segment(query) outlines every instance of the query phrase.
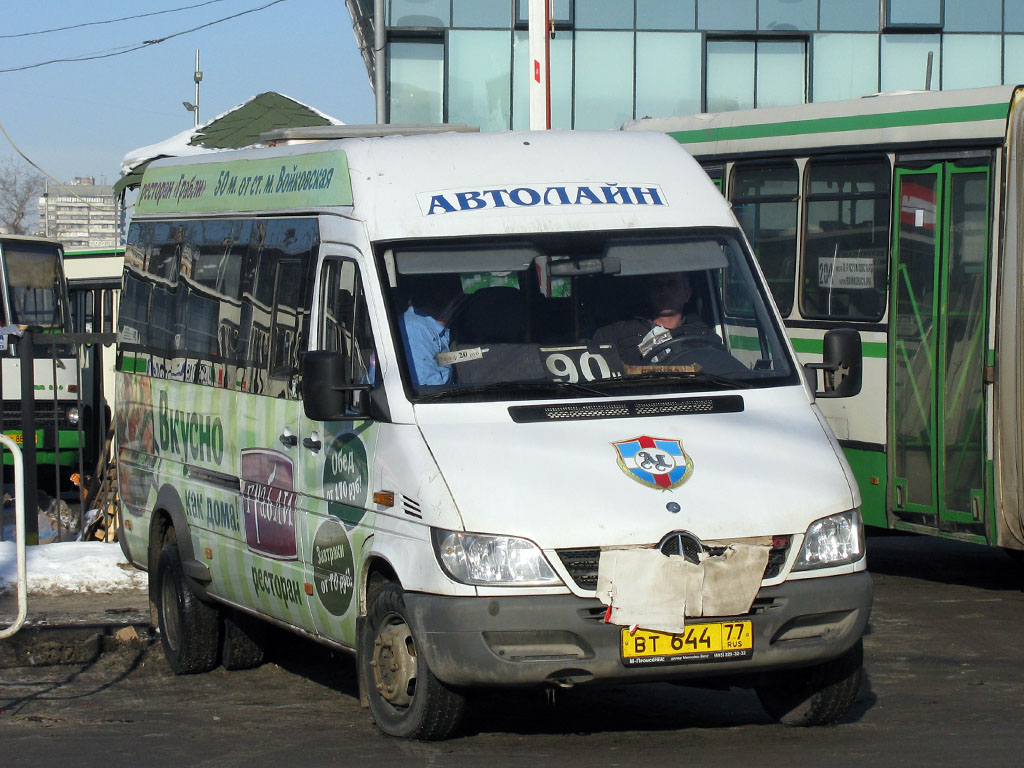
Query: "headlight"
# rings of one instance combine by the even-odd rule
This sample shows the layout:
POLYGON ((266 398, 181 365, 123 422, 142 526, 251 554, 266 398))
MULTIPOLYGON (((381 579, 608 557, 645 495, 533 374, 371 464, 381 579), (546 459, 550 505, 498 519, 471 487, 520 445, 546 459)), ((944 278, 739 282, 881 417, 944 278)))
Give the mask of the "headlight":
POLYGON ((66 414, 66 419, 68 423, 72 426, 77 426, 79 422, 79 411, 77 407, 72 406, 67 409, 66 414))
POLYGON ((855 509, 849 511, 823 518, 812 523, 807 530, 800 553, 794 566, 794 570, 805 570, 849 564, 860 559, 864 553, 864 541, 863 526, 859 510, 855 509))
POLYGON ((455 581, 473 585, 549 585, 561 583, 541 551, 534 543, 522 538, 449 531, 441 529, 431 529, 435 553, 444 571, 455 581))

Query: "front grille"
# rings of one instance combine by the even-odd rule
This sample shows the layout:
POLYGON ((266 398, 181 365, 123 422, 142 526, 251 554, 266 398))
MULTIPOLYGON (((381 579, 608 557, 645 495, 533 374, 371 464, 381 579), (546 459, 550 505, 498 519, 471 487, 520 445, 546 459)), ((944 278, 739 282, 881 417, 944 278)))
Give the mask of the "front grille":
POLYGON ((744 400, 739 394, 713 397, 681 398, 665 400, 643 400, 602 403, 534 405, 526 406, 512 406, 507 410, 515 423, 642 417, 720 413, 735 413, 744 411, 744 400))
MULTIPOLYGON (((601 551, 600 547, 586 548, 560 549, 556 551, 565 569, 578 587, 587 590, 595 590, 597 585, 598 570, 601 551)), ((763 578, 770 579, 778 576, 786 562, 790 541, 789 537, 776 535, 773 539, 773 546, 770 551, 763 578)), ((692 562, 696 561, 696 551, 690 551, 689 547, 684 544, 684 551, 671 551, 674 547, 669 542, 679 541, 673 537, 667 539, 661 550, 665 555, 680 554, 692 562)), ((711 556, 718 556, 725 552, 726 546, 710 547, 702 544, 705 553, 711 556)))

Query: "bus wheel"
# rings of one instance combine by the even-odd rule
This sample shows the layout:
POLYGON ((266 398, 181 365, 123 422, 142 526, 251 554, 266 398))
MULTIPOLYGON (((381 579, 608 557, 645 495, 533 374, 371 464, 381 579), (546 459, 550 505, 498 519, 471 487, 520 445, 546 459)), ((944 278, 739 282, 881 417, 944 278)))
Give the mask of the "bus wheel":
POLYGON ((402 589, 393 583, 381 588, 372 596, 359 638, 358 657, 359 670, 372 714, 378 726, 388 735, 421 740, 438 740, 446 738, 454 731, 465 711, 465 698, 436 679, 427 666, 425 658, 417 653, 416 644, 407 620, 402 589))
POLYGON ((202 602, 188 584, 184 575, 177 546, 174 541, 167 541, 161 550, 156 573, 156 595, 158 623, 163 648, 170 667, 175 674, 190 674, 208 671, 216 666, 218 660, 220 619, 217 609, 202 602))
POLYGON ((265 652, 266 624, 258 619, 240 612, 224 612, 224 629, 221 646, 221 665, 228 670, 238 670, 249 669, 259 666, 264 662, 265 652))
POLYGON ((773 673, 770 678, 756 687, 758 697, 766 712, 777 721, 790 726, 811 726, 832 724, 838 721, 851 707, 857 695, 862 678, 863 658, 862 641, 858 640, 857 644, 841 657, 819 665, 807 668, 773 673))

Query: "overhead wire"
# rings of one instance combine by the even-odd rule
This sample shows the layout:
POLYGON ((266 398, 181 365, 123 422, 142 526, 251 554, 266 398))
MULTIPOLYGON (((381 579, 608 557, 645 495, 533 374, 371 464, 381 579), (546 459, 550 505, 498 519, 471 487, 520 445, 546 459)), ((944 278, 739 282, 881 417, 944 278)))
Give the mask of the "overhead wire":
POLYGON ((60 181, 32 160, 20 149, 7 132, 1 121, 0 124, 0 131, 14 150, 20 156, 31 166, 58 185, 70 194, 88 207, 94 210, 108 212, 111 208, 108 206, 98 206, 83 198, 75 192, 67 185, 60 181))
POLYGON ((221 2, 225 0, 205 0, 207 1, 192 5, 111 19, 95 21, 36 31, 0 35, 0 39, 11 39, 34 36, 94 26, 111 24, 131 20, 193 9, 221 2))
POLYGON ((53 59, 33 64, 14 67, 0 68, 0 73, 22 71, 58 63, 69 63, 109 58, 122 55, 165 42, 169 40, 249 14, 261 11, 287 0, 273 0, 263 5, 249 9, 184 30, 158 38, 144 41, 140 44, 128 47, 122 50, 115 49, 111 52, 101 52, 94 54, 84 54, 77 56, 53 59))

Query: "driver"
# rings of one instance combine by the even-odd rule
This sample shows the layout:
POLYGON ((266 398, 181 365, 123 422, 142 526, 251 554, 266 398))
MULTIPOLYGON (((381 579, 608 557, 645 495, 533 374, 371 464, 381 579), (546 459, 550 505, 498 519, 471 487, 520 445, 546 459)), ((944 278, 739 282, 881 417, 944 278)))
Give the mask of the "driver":
POLYGON ((648 275, 645 280, 644 287, 650 317, 637 317, 614 323, 596 330, 593 337, 594 343, 615 345, 623 362, 628 365, 658 364, 656 348, 675 337, 686 336, 708 336, 712 334, 711 328, 694 313, 686 313, 685 308, 693 293, 689 275, 686 271, 648 275))

